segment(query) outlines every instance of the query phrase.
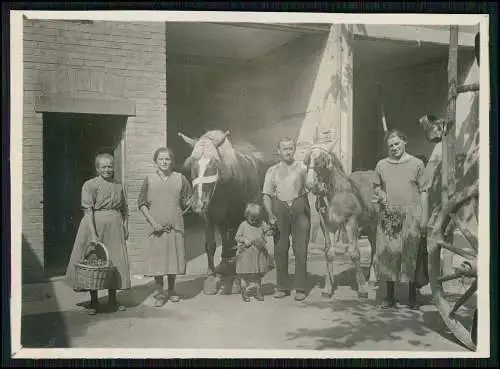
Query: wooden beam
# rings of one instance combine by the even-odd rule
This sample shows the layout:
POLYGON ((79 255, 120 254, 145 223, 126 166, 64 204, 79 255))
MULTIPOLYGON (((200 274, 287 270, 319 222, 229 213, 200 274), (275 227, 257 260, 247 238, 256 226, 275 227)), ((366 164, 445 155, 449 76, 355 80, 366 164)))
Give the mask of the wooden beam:
POLYGON ((223 57, 195 55, 177 53, 167 52, 167 63, 171 63, 183 65, 213 66, 221 66, 225 67, 230 66, 238 67, 247 66, 252 66, 253 61, 249 59, 243 58, 223 57))
MULTIPOLYGON (((448 45, 449 41, 449 29, 445 26, 411 25, 388 25, 366 24, 353 24, 353 32, 356 37, 367 37, 377 39, 384 39, 398 41, 410 41, 448 45)), ((277 23, 232 23, 208 22, 213 24, 224 25, 230 27, 254 28, 264 30, 305 33, 324 33, 328 32, 332 24, 326 23, 314 23, 291 24, 285 23, 281 24, 277 23)), ((458 42, 459 46, 474 47, 476 32, 472 26, 460 26, 458 42)))
POLYGON ((477 83, 473 83, 475 84, 463 85, 457 87, 457 93, 474 92, 479 91, 479 84, 477 83))
POLYGON ((213 24, 226 26, 230 27, 251 28, 262 30, 279 31, 283 32, 304 33, 311 33, 316 34, 329 32, 331 24, 326 23, 322 24, 289 24, 285 23, 281 24, 277 23, 232 23, 210 22, 206 22, 213 24))
MULTIPOLYGON (((354 32, 357 37, 364 37, 378 39, 384 39, 398 41, 403 41, 429 43, 448 45, 450 40, 449 37, 449 30, 445 28, 442 29, 428 28, 424 26, 402 25, 375 25, 358 25, 354 26, 354 32)), ((475 33, 461 31, 458 34, 457 44, 461 46, 474 47, 475 43, 475 33)))
POLYGON ((455 190, 455 143, 456 139, 455 130, 457 89, 458 71, 458 26, 450 26, 449 37, 450 37, 449 44, 448 73, 448 99, 447 120, 451 128, 444 138, 442 144, 442 204, 443 208, 447 205, 449 197, 455 190))
MULTIPOLYGON (((445 209, 449 201, 450 195, 454 193, 455 187, 454 179, 455 173, 455 143, 456 139, 455 134, 456 127, 455 123, 456 117, 456 106, 458 69, 458 26, 450 26, 449 31, 449 45, 448 66, 447 70, 448 74, 448 94, 447 121, 448 127, 452 126, 444 136, 442 141, 441 176, 441 206, 445 209)), ((449 252, 443 252, 443 263, 442 268, 444 274, 451 274, 453 261, 453 255, 449 252)), ((451 241, 447 237, 445 241, 451 241)), ((451 250, 454 252, 460 254, 455 250, 451 250)), ((446 245, 442 246, 446 249, 446 245)))
POLYGON ((136 116, 136 105, 134 101, 126 100, 113 100, 82 98, 67 98, 56 96, 42 96, 35 99, 35 111, 38 113, 71 113, 94 114, 132 116, 136 116))

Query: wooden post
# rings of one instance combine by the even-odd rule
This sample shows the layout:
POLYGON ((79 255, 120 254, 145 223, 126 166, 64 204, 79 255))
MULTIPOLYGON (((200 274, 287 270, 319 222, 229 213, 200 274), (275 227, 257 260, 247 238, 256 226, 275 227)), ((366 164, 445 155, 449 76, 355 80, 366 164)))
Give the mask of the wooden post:
MULTIPOLYGON (((447 119, 447 124, 452 127, 443 138, 442 143, 442 186, 441 201, 443 210, 447 206, 450 196, 455 192, 455 146, 456 136, 455 132, 456 126, 456 107, 458 75, 457 67, 458 63, 458 26, 450 26, 450 39, 448 63, 448 96, 447 119)), ((443 274, 451 274, 453 266, 453 256, 448 250, 443 250, 443 274)))
POLYGON ((347 174, 351 174, 352 168, 353 128, 353 80, 354 76, 353 57, 353 25, 341 25, 339 37, 340 61, 339 69, 340 75, 340 89, 341 87, 340 99, 344 101, 340 103, 340 121, 341 129, 340 133, 341 145, 340 159, 347 174))
POLYGON ((387 124, 385 111, 383 101, 383 95, 382 88, 380 82, 378 82, 377 85, 379 96, 380 104, 380 108, 382 123, 384 133, 387 133, 388 129, 387 124))
POLYGON ((442 200, 443 208, 448 202, 449 196, 455 192, 455 144, 456 138, 455 131, 457 88, 458 70, 457 72, 458 58, 458 26, 450 26, 450 40, 448 66, 448 87, 449 85, 448 98, 447 122, 452 127, 443 139, 442 148, 442 200))

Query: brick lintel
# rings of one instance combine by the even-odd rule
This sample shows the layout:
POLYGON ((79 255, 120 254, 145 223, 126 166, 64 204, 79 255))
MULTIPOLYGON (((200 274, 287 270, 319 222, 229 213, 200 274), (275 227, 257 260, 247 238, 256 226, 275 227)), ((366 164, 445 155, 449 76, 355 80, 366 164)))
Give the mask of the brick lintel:
POLYGON ((113 99, 113 100, 89 98, 66 98, 50 96, 42 96, 36 98, 35 105, 35 111, 38 113, 71 113, 94 114, 116 115, 131 116, 136 116, 136 105, 134 101, 122 99, 113 99))

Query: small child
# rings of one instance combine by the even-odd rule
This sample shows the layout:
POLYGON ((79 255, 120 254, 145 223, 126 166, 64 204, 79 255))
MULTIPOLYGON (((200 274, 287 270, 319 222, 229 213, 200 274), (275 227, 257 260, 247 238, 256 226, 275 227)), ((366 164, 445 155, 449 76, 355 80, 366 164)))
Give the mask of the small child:
POLYGON ((237 244, 237 258, 236 271, 239 277, 241 285, 241 292, 243 300, 246 302, 250 301, 249 295, 252 288, 256 288, 255 298, 259 301, 263 301, 264 299, 261 289, 261 281, 263 276, 268 272, 274 268, 274 263, 266 248, 266 237, 270 232, 268 225, 262 219, 262 209, 259 204, 249 203, 245 210, 245 216, 246 220, 241 223, 238 229, 235 237, 237 244))

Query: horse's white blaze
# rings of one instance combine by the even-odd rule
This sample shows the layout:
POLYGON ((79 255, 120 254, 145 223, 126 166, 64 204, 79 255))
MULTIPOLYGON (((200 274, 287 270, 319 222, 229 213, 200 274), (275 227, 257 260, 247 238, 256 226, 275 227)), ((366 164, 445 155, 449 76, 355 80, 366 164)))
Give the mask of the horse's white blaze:
POLYGON ((311 156, 309 166, 307 173, 306 180, 306 184, 309 189, 311 189, 315 186, 317 182, 317 178, 316 173, 314 169, 314 158, 312 154, 311 156))
MULTIPOLYGON (((198 178, 200 179, 204 177, 209 161, 209 159, 203 156, 198 160, 199 171, 198 178)), ((198 195, 198 205, 201 206, 202 196, 202 188, 203 186, 201 180, 199 184, 198 182, 198 189, 197 187, 198 195)))

